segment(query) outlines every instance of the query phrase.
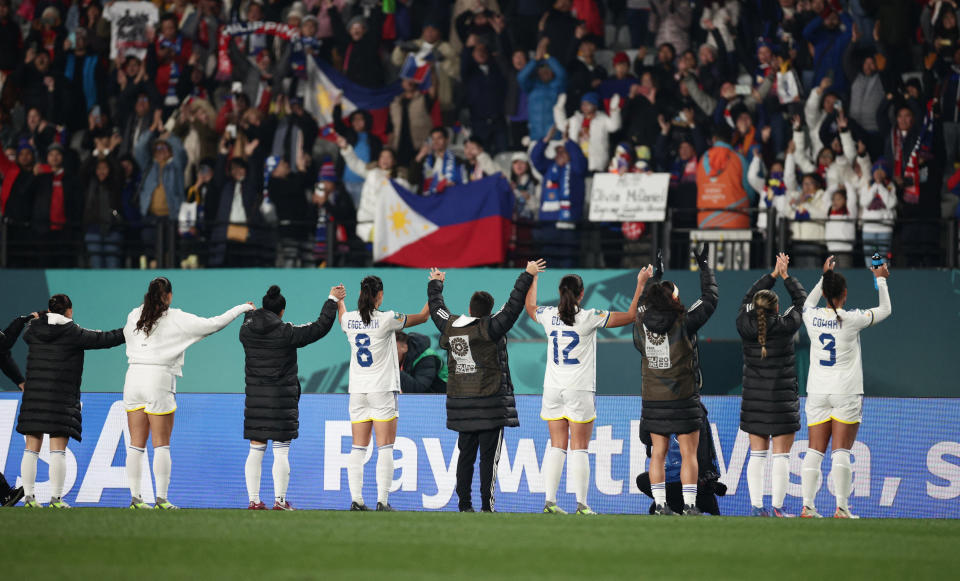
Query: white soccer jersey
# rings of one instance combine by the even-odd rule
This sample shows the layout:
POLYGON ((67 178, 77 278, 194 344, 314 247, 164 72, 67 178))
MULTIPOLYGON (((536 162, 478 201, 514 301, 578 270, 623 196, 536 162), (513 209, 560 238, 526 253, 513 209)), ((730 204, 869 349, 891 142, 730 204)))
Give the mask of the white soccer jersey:
POLYGON ((886 280, 881 277, 878 281, 880 303, 878 307, 867 310, 852 310, 838 309, 840 321, 833 309, 828 307, 816 307, 822 295, 822 279, 809 294, 803 312, 803 320, 811 343, 809 372, 807 382, 807 394, 864 394, 860 337, 860 331, 885 319, 891 312, 886 280))
POLYGON ((350 311, 341 317, 341 327, 347 336, 351 350, 349 381, 349 393, 366 393, 400 391, 400 379, 395 332, 403 328, 406 321, 406 315, 392 311, 373 311, 369 325, 364 323, 358 311, 350 311))
POLYGON ((590 391, 596 391, 596 332, 598 328, 606 327, 611 312, 594 309, 581 309, 575 316, 575 324, 571 326, 565 324, 560 318, 558 308, 550 306, 537 308, 537 320, 544 328, 547 338, 547 362, 544 379, 544 388, 568 389, 590 391))

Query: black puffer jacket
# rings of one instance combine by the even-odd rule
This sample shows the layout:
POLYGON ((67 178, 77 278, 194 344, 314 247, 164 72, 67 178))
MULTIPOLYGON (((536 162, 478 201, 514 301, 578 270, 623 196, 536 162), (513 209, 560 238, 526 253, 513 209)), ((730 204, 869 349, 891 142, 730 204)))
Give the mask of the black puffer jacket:
POLYGON ((418 333, 409 333, 407 341, 408 349, 400 366, 401 392, 406 393, 446 393, 446 383, 440 376, 443 365, 440 355, 431 348, 431 342, 429 337, 418 333))
POLYGON ((757 281, 744 297, 737 320, 737 329, 743 341, 744 366, 743 371, 743 391, 741 403, 741 429, 750 434, 772 436, 797 432, 800 428, 800 414, 798 396, 798 386, 794 350, 794 334, 803 327, 802 310, 807 294, 798 280, 792 277, 785 279, 785 285, 791 296, 792 304, 782 315, 768 314, 766 339, 767 357, 762 359, 758 335, 757 317, 753 311, 752 299, 758 291, 774 287, 776 279, 767 274, 757 281))
POLYGON ((13 358, 11 350, 16 341, 26 324, 32 319, 32 314, 15 318, 6 329, 0 333, 0 371, 10 379, 13 383, 18 385, 25 382, 19 368, 13 358))
MULTIPOLYGON (((476 373, 462 374, 457 372, 457 362, 450 348, 450 342, 446 335, 441 337, 440 346, 448 350, 448 376, 446 405, 447 415, 447 428, 459 432, 469 432, 489 430, 501 427, 519 427, 519 422, 509 365, 506 334, 513 326, 523 311, 525 297, 533 281, 532 275, 523 271, 518 278, 506 304, 494 315, 474 320, 459 328, 470 330, 476 343, 469 348, 476 353, 488 352, 491 342, 495 344, 496 354, 487 360, 487 356, 476 356, 476 373), (476 385, 472 380, 482 376, 484 383, 496 381, 498 385, 476 385), (493 395, 461 395, 465 393, 489 392, 493 395)), ((442 300, 443 282, 433 280, 428 283, 429 307, 432 319, 439 330, 445 334, 451 321, 460 318, 451 314, 442 300)))
POLYGON ((336 321, 337 303, 331 299, 327 299, 317 320, 311 323, 299 326, 284 322, 273 312, 263 309, 248 312, 238 334, 245 351, 246 394, 244 420, 244 439, 262 442, 270 440, 283 442, 298 438, 299 420, 298 406, 301 390, 298 374, 297 349, 308 345, 325 336, 336 321))
POLYGON ((110 348, 125 343, 122 328, 106 332, 89 330, 80 327, 74 322, 59 315, 42 313, 39 319, 31 321, 24 334, 24 340, 29 346, 25 387, 16 429, 20 433, 26 435, 48 434, 57 437, 70 437, 80 441, 82 428, 81 422, 80 391, 85 350, 110 348))
POLYGON ((645 306, 646 292, 641 298, 641 306, 638 313, 641 323, 634 326, 634 342, 636 349, 643 354, 642 410, 641 414, 642 428, 649 432, 663 435, 688 433, 699 429, 702 417, 702 410, 699 399, 702 384, 697 337, 697 332, 709 319, 715 310, 718 302, 718 289, 715 274, 703 263, 700 268, 701 296, 685 313, 653 310, 645 306), (668 340, 669 358, 669 368, 660 369, 650 361, 650 354, 644 351, 648 341, 659 344, 668 340))

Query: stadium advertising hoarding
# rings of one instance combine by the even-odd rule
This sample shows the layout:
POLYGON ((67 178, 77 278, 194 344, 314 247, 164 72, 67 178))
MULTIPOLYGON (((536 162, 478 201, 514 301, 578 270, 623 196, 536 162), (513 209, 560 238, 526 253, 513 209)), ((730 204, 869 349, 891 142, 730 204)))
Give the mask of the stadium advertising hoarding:
MULTIPOLYGON (((960 399, 911 399, 867 398, 863 425, 853 449, 852 507, 860 516, 895 518, 960 518, 960 399)), ((243 396, 238 394, 180 394, 171 450, 173 463, 170 499, 187 508, 245 508, 244 464, 249 445, 242 438, 243 396)), ((392 505, 401 510, 455 510, 456 434, 446 429, 443 396, 405 395, 401 397, 392 505)), ((301 400, 301 435, 290 448, 291 478, 288 498, 300 509, 345 509, 351 503, 345 475, 351 440, 346 395, 306 395, 301 400)), ((84 441, 69 443, 64 500, 76 506, 126 506, 129 500, 124 467, 126 455, 126 419, 118 394, 83 394, 84 441)), ((646 513, 650 502, 634 485, 636 475, 646 470, 646 453, 638 437, 640 399, 627 396, 598 397, 598 417, 591 445, 591 506, 600 513, 646 513)), ((542 460, 548 441, 546 425, 539 417, 540 396, 519 396, 520 428, 506 430, 499 471, 495 508, 503 512, 538 512, 543 506, 542 460)), ((728 495, 719 500, 722 513, 745 516, 750 510, 746 479, 748 436, 739 430, 739 397, 708 396, 703 398, 710 414, 723 482, 728 486, 728 495)), ((18 473, 25 439, 14 431, 20 396, 0 394, 0 466, 12 482, 18 473)), ((786 506, 789 512, 800 512, 800 459, 807 446, 805 428, 798 435, 791 454, 791 474, 786 506)), ((829 454, 823 465, 824 482, 816 502, 823 513, 831 512, 835 502, 829 491, 829 454)), ((46 461, 50 453, 45 441, 38 473, 37 498, 45 502, 49 495, 46 461)), ((365 465, 365 496, 368 503, 375 501, 375 461, 365 465)), ((273 492, 270 476, 271 449, 267 447, 261 493, 267 500, 273 492)), ((144 500, 153 501, 154 493, 149 465, 150 451, 143 461, 144 500)), ((569 509, 576 504, 564 475, 557 501, 569 509)), ((474 503, 479 506, 478 484, 475 480, 474 503)))

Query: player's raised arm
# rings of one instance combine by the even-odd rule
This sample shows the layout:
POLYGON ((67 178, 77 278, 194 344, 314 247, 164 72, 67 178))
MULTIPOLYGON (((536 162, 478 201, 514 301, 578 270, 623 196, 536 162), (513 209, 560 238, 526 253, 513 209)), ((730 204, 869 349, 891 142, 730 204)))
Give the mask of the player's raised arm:
POLYGON ((872 269, 873 274, 876 278, 879 297, 879 306, 869 310, 873 315, 873 325, 881 322, 890 316, 892 312, 892 306, 890 300, 887 282, 889 275, 889 270, 887 264, 883 263, 880 267, 872 269))
POLYGON ((492 339, 498 340, 510 330, 525 309, 525 297, 529 296, 529 289, 534 283, 536 275, 545 268, 545 262, 541 259, 536 261, 529 261, 524 272, 519 275, 507 301, 501 309, 489 320, 489 332, 492 339))
POLYGON ((535 322, 537 322, 536 312, 537 314, 537 285, 539 273, 546 269, 546 263, 542 258, 537 261, 529 263, 527 271, 533 275, 533 281, 528 290, 525 301, 525 310, 529 317, 535 322), (530 272, 531 264, 536 265, 536 272, 530 272))
POLYGON ((436 268, 431 268, 427 290, 428 298, 428 303, 431 317, 435 325, 439 331, 443 332, 450 315, 445 303, 443 296, 443 291, 446 273, 436 268))
POLYGON ((616 328, 628 325, 634 323, 636 318, 639 301, 648 280, 652 277, 653 271, 653 265, 648 265, 639 272, 637 279, 637 284, 633 298, 627 312, 612 312, 606 326, 608 328, 616 328))
POLYGON ((429 303, 425 303, 420 312, 413 314, 409 314, 405 315, 405 319, 404 328, 416 326, 425 322, 430 318, 429 303))

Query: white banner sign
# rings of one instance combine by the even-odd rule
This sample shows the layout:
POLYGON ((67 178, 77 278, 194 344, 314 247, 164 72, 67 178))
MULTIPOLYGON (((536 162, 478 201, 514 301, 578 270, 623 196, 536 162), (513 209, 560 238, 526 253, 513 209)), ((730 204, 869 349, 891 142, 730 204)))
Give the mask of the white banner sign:
POLYGON ((621 175, 609 173, 599 173, 594 175, 590 201, 589 220, 595 222, 620 222, 624 221, 661 222, 665 221, 665 215, 670 177, 670 173, 633 173, 621 175))

